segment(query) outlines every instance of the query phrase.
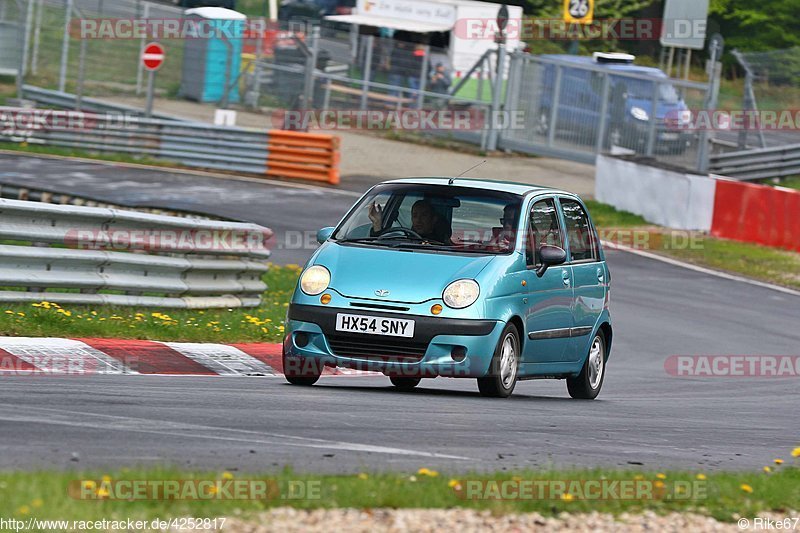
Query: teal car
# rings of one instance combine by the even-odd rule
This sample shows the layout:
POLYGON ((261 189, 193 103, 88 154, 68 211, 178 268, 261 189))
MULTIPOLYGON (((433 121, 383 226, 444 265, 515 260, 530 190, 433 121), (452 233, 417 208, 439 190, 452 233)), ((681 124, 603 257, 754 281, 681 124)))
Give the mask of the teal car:
POLYGON ((321 244, 303 270, 287 311, 283 349, 283 363, 286 380, 295 385, 313 385, 328 366, 384 373, 398 389, 410 390, 427 377, 475 378, 482 396, 509 397, 519 379, 565 379, 572 398, 595 399, 602 386, 613 337, 609 311, 610 275, 601 244, 585 205, 574 193, 523 184, 461 178, 412 178, 383 182, 369 189, 336 226, 321 229, 316 237, 321 244))

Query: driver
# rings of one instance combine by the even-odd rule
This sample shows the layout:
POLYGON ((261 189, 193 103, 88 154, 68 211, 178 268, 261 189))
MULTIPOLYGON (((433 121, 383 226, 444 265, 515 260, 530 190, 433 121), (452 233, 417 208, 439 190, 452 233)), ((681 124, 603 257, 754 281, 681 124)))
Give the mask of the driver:
MULTIPOLYGON (((431 203, 426 200, 419 200, 412 205, 411 216, 411 220, 412 224, 410 229, 424 239, 428 239, 446 244, 450 244, 450 239, 446 232, 445 226, 442 222, 431 203)), ((373 202, 369 207, 368 215, 372 224, 371 235, 376 236, 381 232, 383 220, 383 209, 377 202, 373 202)))
POLYGON ((492 238, 487 245, 506 249, 513 248, 515 244, 516 232, 514 225, 517 219, 517 204, 512 203, 505 206, 503 212, 503 216, 500 220, 502 227, 494 229, 492 238))

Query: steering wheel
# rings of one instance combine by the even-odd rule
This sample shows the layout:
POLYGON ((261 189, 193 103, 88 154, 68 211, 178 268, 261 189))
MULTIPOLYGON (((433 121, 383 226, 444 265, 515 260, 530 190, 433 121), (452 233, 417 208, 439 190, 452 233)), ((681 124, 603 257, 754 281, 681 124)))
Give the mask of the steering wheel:
POLYGON ((379 237, 389 233, 397 232, 401 232, 418 239, 422 241, 428 241, 431 239, 426 239, 419 234, 415 231, 409 228, 401 227, 390 227, 382 230, 376 233, 375 236, 379 237))

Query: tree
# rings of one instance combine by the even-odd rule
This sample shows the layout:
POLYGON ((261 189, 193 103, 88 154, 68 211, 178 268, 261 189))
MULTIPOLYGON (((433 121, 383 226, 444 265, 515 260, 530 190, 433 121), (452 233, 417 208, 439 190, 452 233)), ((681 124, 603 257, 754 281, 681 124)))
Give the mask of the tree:
POLYGON ((750 0, 710 0, 710 26, 716 26, 726 40, 726 48, 737 48, 743 51, 759 51, 786 48, 800 45, 800 35, 797 31, 798 0, 761 0, 757 3, 750 0))

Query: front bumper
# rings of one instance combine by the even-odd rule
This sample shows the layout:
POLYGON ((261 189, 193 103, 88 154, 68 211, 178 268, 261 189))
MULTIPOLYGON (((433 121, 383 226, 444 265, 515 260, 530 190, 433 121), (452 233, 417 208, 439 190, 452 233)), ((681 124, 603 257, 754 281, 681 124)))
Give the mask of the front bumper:
POLYGON ((346 308, 331 308, 318 305, 290 304, 284 342, 284 354, 291 358, 312 359, 317 365, 336 366, 368 371, 375 371, 394 376, 423 377, 447 376, 452 377, 482 377, 486 374, 503 326, 501 321, 439 317, 346 308), (353 333, 337 332, 335 328, 337 313, 357 314, 415 321, 413 338, 405 338, 353 333))

